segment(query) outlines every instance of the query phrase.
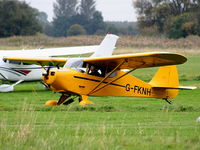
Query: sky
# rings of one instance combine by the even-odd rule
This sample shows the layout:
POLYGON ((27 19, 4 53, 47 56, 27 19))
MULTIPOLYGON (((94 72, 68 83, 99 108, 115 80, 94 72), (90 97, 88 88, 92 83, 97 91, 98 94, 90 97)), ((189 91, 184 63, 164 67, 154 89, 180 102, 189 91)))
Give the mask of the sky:
MULTIPOLYGON (((96 9, 102 12, 103 18, 104 16, 104 21, 136 21, 136 14, 133 8, 132 4, 132 0, 96 0, 96 9)), ((52 21, 53 15, 53 3, 57 0, 24 0, 33 7, 38 9, 47 13, 49 17, 48 18, 49 21, 52 21)))

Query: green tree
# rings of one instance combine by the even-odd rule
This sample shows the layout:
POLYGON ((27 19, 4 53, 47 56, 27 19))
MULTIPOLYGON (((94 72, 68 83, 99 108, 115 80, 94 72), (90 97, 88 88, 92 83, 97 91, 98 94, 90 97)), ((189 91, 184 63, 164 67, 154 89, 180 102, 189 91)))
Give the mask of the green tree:
POLYGON ((67 35, 69 36, 82 35, 86 34, 86 31, 83 26, 82 26, 78 24, 75 24, 71 26, 67 31, 67 35))
POLYGON ((86 24, 85 27, 87 30, 88 34, 94 34, 98 31, 96 30, 105 30, 105 24, 103 20, 103 18, 101 13, 102 12, 96 11, 93 15, 92 19, 89 20, 89 24, 86 24))
POLYGON ((37 18, 37 12, 27 4, 24 2, 19 1, 15 0, 12 1, 2 0, 0 2, 0 37, 6 37, 16 35, 33 35, 37 33, 37 32, 41 32, 42 29, 37 18))
POLYGON ((186 13, 173 17, 169 18, 169 19, 166 23, 165 28, 166 28, 165 30, 167 34, 168 37, 171 38, 177 39, 183 37, 185 37, 189 35, 197 35, 198 33, 198 24, 196 19, 196 15, 195 15, 192 13, 186 13))
POLYGON ((48 20, 48 16, 45 12, 41 12, 37 9, 35 9, 35 11, 37 14, 36 18, 37 18, 42 27, 42 32, 48 35, 51 35, 51 31, 52 32, 50 28, 51 28, 52 25, 51 24, 48 20))
POLYGON ((95 5, 95 1, 93 0, 81 0, 80 9, 81 16, 82 14, 87 20, 92 19, 93 15, 94 14, 96 10, 95 5))
POLYGON ((75 16, 78 12, 78 1, 76 0, 56 0, 56 4, 55 2, 53 6, 54 8, 54 12, 55 18, 53 18, 53 20, 52 25, 53 23, 52 30, 52 35, 58 37, 63 36, 67 36, 67 32, 66 32, 70 27, 73 23, 71 21, 73 16, 75 16))
POLYGON ((58 3, 54 4, 54 9, 55 17, 53 20, 53 35, 56 36, 67 36, 67 32, 66 32, 72 25, 77 24, 83 26, 86 31, 87 34, 94 34, 98 31, 96 30, 102 30, 105 28, 103 18, 100 12, 96 11, 95 6, 95 1, 93 0, 81 0, 81 4, 80 2, 79 4, 77 0, 57 0, 56 2, 58 3), (68 7, 70 7, 69 9, 73 9, 72 10, 70 13, 68 11, 68 7), (65 8, 66 10, 66 11, 64 10, 65 8))
POLYGON ((36 9, 37 15, 36 17, 42 25, 45 25, 50 23, 48 20, 48 16, 45 12, 41 12, 36 9))
POLYGON ((119 31, 118 30, 114 24, 107 24, 106 31, 107 33, 118 34, 119 31))
POLYGON ((53 4, 54 9, 55 19, 61 17, 70 17, 77 14, 78 5, 78 1, 76 0, 56 0, 56 3, 53 4))
MULTIPOLYGON (((197 13, 200 9, 200 1, 198 0, 135 0, 133 4, 137 11, 138 15, 138 24, 140 31, 144 28, 151 28, 156 26, 158 33, 163 34, 171 34, 176 31, 177 33, 177 37, 181 37, 179 35, 186 36, 190 34, 195 34, 199 33, 194 31, 197 30, 199 31, 198 17, 197 13), (186 19, 182 18, 182 14, 192 14, 192 16, 196 16, 197 17, 192 20, 184 21, 186 19), (172 24, 168 21, 174 21, 172 24), (168 28, 166 28, 166 24, 168 24, 168 28), (179 30, 178 26, 181 26, 179 30)), ((175 37, 173 36, 168 36, 171 37, 175 37)))

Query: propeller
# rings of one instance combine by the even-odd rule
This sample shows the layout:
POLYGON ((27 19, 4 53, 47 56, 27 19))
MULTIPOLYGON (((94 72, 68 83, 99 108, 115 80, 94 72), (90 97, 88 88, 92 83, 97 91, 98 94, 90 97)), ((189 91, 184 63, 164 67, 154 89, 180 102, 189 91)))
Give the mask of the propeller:
POLYGON ((50 72, 51 66, 48 66, 47 71, 46 69, 46 73, 43 73, 43 76, 46 78, 44 79, 48 79, 48 77, 50 72))

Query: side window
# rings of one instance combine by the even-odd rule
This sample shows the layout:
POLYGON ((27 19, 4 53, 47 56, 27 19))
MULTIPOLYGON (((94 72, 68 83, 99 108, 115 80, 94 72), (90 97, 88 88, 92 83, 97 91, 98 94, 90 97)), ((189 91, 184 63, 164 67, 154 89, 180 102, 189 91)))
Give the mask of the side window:
POLYGON ((109 77, 110 78, 112 78, 116 76, 117 74, 117 72, 116 71, 112 73, 109 77))
POLYGON ((89 66, 87 73, 90 75, 102 77, 104 76, 103 73, 102 69, 99 68, 93 65, 89 66))
POLYGON ((12 64, 22 65, 21 64, 21 62, 11 61, 10 59, 9 63, 12 64))
POLYGON ((113 69, 107 68, 105 72, 105 76, 109 75, 109 78, 112 78, 116 76, 118 71, 117 70, 111 74, 110 74, 113 71, 113 69), (110 74, 110 75, 109 74, 110 74))
MULTIPOLYGON (((86 67, 86 72, 87 74, 101 77, 104 77, 109 74, 112 70, 98 67, 96 66, 87 64, 86 67)), ((109 77, 110 78, 115 77, 117 75, 117 71, 113 72, 109 77)))
POLYGON ((22 65, 31 65, 33 64, 23 63, 22 61, 22 65))

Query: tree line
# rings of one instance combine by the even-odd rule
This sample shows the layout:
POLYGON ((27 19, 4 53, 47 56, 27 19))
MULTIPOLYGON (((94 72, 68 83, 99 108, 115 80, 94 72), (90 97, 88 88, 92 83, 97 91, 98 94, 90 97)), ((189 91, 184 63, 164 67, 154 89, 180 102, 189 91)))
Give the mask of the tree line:
POLYGON ((95 7, 95 1, 93 0, 81 0, 79 4, 79 0, 56 0, 56 3, 54 3, 54 13, 55 17, 53 19, 51 31, 53 32, 47 32, 51 35, 56 36, 64 36, 76 34, 95 34, 99 30, 103 30, 104 28, 104 23, 103 18, 101 12, 97 11, 95 7))
POLYGON ((32 35, 42 31, 42 27, 36 18, 37 14, 36 10, 32 8, 24 2, 20 2, 16 0, 9 1, 7 0, 0 0, 0 37, 7 37, 17 35, 32 35))
POLYGON ((154 34, 165 35, 170 38, 175 38, 175 39, 183 37, 187 37, 189 35, 199 35, 200 37, 200 0, 135 0, 137 1, 133 1, 134 7, 136 8, 138 15, 138 26, 141 33, 146 34, 154 34))
POLYGON ((0 37, 7 37, 17 35, 33 35, 39 32, 44 33, 50 36, 58 37, 74 35, 89 34, 89 35, 94 34, 104 34, 110 32, 117 34, 137 34, 136 27, 130 23, 127 27, 127 23, 119 22, 117 26, 115 23, 110 23, 104 22, 101 12, 96 10, 96 0, 56 0, 53 5, 54 11, 54 16, 52 22, 48 22, 48 16, 47 14, 29 6, 25 1, 13 0, 0 0, 0 37), (120 24, 124 24, 126 26, 121 28, 120 24))

